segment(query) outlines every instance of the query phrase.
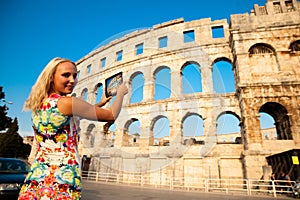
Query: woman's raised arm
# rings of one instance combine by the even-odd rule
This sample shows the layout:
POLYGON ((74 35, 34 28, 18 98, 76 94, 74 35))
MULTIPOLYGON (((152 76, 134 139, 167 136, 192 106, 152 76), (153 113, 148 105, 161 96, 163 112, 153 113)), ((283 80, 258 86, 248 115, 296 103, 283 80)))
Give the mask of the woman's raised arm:
POLYGON ((78 116, 85 119, 97 121, 113 122, 118 116, 121 110, 122 105, 124 97, 128 92, 128 90, 124 82, 123 84, 119 86, 117 90, 117 94, 114 102, 112 106, 108 109, 104 109, 99 107, 103 105, 101 104, 92 105, 88 103, 81 99, 74 97, 64 97, 60 98, 57 105, 60 112, 61 112, 65 115, 70 116, 78 116))

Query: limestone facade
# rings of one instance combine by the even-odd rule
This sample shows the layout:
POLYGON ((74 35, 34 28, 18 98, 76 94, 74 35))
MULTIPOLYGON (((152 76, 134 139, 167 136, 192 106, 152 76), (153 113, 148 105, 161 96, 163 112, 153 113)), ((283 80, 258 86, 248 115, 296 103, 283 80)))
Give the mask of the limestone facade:
MULTIPOLYGON (((300 147, 300 86, 300 3, 295 0, 267 0, 265 6, 254 5, 254 9, 250 13, 231 15, 229 25, 225 19, 213 21, 209 18, 185 22, 183 18, 152 26, 148 29, 137 30, 107 43, 94 50, 78 61, 79 81, 74 91, 74 96, 85 98, 90 103, 95 104, 99 86, 105 87, 105 79, 119 72, 123 72, 123 78, 129 88, 129 94, 125 97, 121 114, 115 122, 115 132, 107 131, 110 124, 85 120, 80 121, 80 154, 91 158, 89 170, 102 172, 159 174, 161 176, 217 178, 260 178, 263 174, 263 166, 267 165, 266 156, 300 147), (213 78, 214 64, 224 60, 232 65, 231 72, 233 76, 235 89, 229 92, 216 92, 213 78), (240 142, 221 142, 217 133, 217 119, 224 114, 231 114, 238 119, 241 133, 234 133, 234 139, 241 138, 240 142), (203 120, 204 133, 198 143, 186 143, 183 131, 183 123, 189 116, 197 116, 203 120), (183 87, 185 66, 197 66, 201 77, 201 91, 185 93, 183 87), (168 69, 170 76, 170 95, 166 98, 155 100, 156 89, 155 85, 158 72, 163 69, 168 69), (268 113, 275 120, 277 138, 266 139, 264 132, 260 127, 260 112, 268 113), (155 143, 154 124, 161 118, 168 118, 170 131, 165 143, 155 143), (142 100, 132 103, 131 98, 134 92, 133 81, 139 75, 143 75, 142 100), (140 132, 136 137, 128 133, 129 125, 136 121, 140 121, 140 132), (222 30, 222 37, 213 35, 215 30, 222 30)), ((227 84, 225 75, 223 86, 227 84)))

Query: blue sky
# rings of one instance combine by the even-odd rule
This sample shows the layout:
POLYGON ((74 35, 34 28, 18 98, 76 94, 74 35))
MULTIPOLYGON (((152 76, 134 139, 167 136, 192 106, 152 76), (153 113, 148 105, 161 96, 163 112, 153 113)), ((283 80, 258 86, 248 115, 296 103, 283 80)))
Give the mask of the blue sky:
POLYGON ((0 24, 1 28, 0 41, 0 58, 1 62, 0 85, 3 87, 7 100, 14 103, 9 106, 9 116, 13 118, 17 117, 19 121, 19 132, 23 135, 32 134, 30 116, 30 112, 22 112, 22 106, 39 74, 49 60, 56 56, 69 58, 75 62, 96 48, 100 44, 107 39, 113 36, 126 31, 140 28, 144 28, 182 17, 187 21, 210 17, 212 20, 225 19, 229 22, 229 18, 231 14, 249 13, 254 4, 264 5, 267 0, 213 0, 209 1, 195 0, 178 1, 174 0, 166 0, 137 1, 123 1, 119 0, 111 1, 84 0, 0 0, 0 24))

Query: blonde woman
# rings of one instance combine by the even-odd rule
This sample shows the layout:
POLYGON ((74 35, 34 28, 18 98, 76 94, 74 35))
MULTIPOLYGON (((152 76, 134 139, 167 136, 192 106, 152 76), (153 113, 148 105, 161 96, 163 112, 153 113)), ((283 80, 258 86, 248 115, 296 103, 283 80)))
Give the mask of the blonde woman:
POLYGON ((124 95, 128 94, 128 90, 124 83, 118 88, 116 97, 112 106, 108 109, 100 108, 107 103, 111 98, 104 97, 98 104, 92 105, 78 98, 69 96, 72 92, 77 82, 77 70, 76 66, 72 61, 62 58, 54 58, 47 65, 38 78, 29 96, 24 105, 24 110, 32 110, 32 120, 35 138, 38 143, 38 148, 36 156, 32 164, 19 195, 19 200, 36 199, 68 199, 73 200, 81 199, 81 183, 80 160, 77 149, 77 128, 73 116, 91 120, 113 122, 118 116, 121 110, 124 95))

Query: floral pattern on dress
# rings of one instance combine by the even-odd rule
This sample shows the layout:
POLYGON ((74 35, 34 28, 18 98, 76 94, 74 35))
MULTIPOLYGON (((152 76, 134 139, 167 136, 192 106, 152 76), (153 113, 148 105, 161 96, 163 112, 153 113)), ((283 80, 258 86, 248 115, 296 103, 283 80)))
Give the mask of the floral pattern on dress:
POLYGON ((32 116, 32 122, 36 140, 38 144, 38 152, 29 172, 26 177, 25 182, 19 194, 19 200, 26 200, 30 199, 35 200, 43 199, 52 200, 76 200, 81 199, 81 192, 82 188, 81 183, 80 160, 78 155, 77 146, 77 130, 75 125, 71 128, 71 122, 72 118, 64 115, 57 109, 57 102, 60 97, 58 94, 52 94, 44 101, 40 107, 32 116))

